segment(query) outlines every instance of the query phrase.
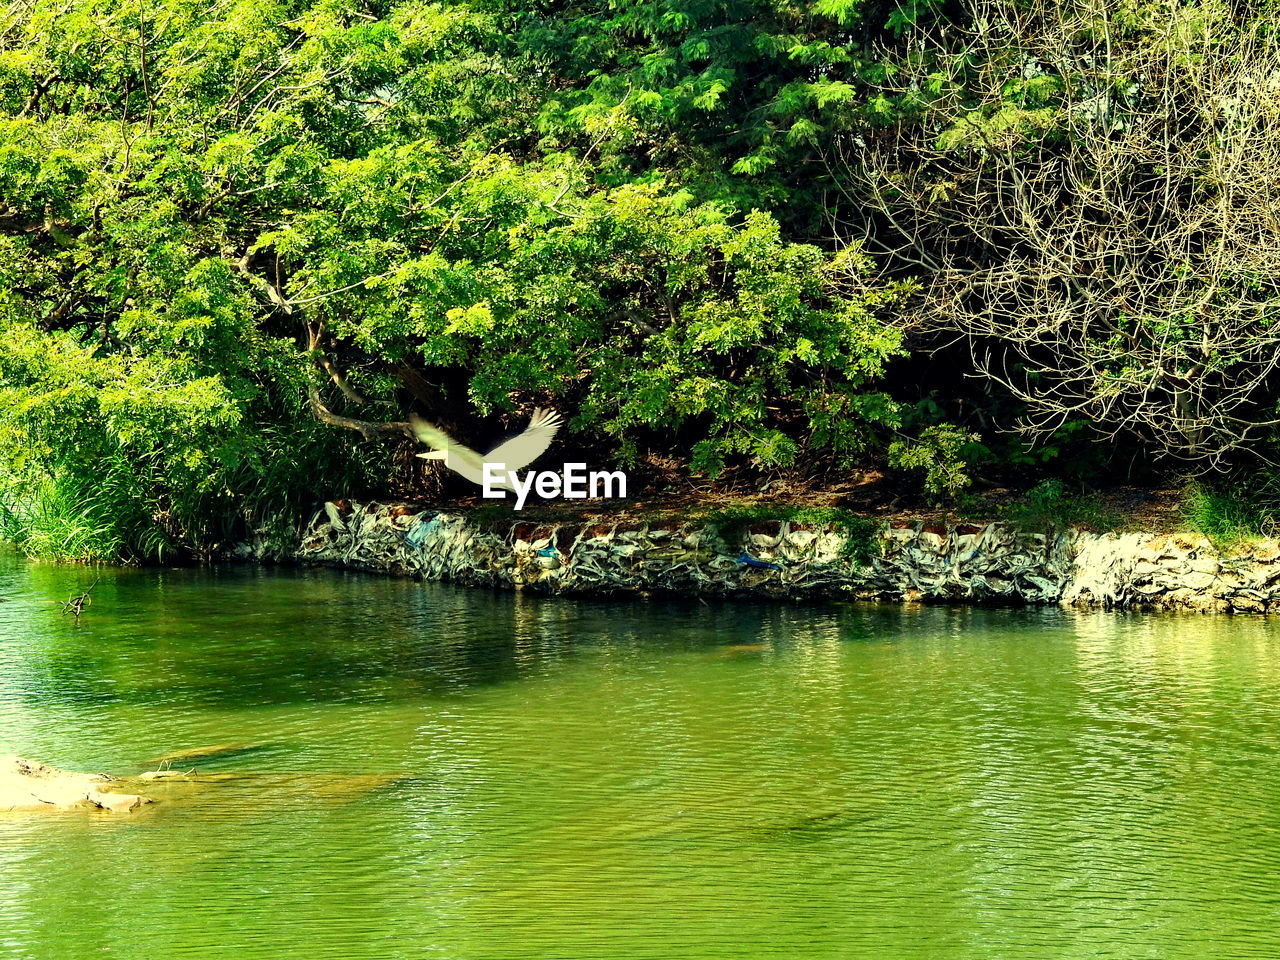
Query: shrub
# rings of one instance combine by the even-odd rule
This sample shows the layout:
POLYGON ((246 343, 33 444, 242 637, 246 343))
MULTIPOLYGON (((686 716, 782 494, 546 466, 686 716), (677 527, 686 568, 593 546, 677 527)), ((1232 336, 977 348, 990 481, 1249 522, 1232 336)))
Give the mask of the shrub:
POLYGON ((973 481, 966 472, 970 450, 977 444, 980 435, 949 425, 935 425, 923 429, 918 440, 894 440, 888 448, 888 459, 891 466, 904 470, 923 471, 923 487, 926 493, 939 497, 953 499, 973 481))
POLYGON ((1000 510, 1001 519, 1020 531, 1028 533, 1060 532, 1069 528, 1077 528, 1100 532, 1114 529, 1122 523, 1120 515, 1101 501, 1096 495, 1071 493, 1060 480, 1046 480, 1030 490, 1022 498, 1000 510))

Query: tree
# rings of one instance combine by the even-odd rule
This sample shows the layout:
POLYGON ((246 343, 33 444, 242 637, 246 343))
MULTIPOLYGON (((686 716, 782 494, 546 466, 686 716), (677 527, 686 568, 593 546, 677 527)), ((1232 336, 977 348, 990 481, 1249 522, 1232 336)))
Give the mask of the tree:
POLYGON ((901 105, 908 118, 878 131, 848 137, 838 146, 838 164, 848 193, 873 212, 887 271, 918 275, 922 292, 901 318, 903 328, 934 337, 965 337, 971 343, 977 370, 1002 384, 1026 405, 1025 431, 1042 438, 1066 423, 1086 422, 1104 436, 1139 438, 1155 453, 1210 468, 1275 449, 1280 325, 1280 44, 1262 7, 1168 3, 1138 5, 982 0, 945 26, 919 28, 881 93, 901 105))
POLYGON ((786 7, 764 2, 614 7, 603 24, 590 6, 287 0, 248 5, 38 0, 10 7, 0 22, 0 451, 15 530, 51 552, 148 557, 167 551, 204 552, 231 536, 239 518, 255 521, 374 478, 387 455, 370 441, 404 438, 407 411, 493 414, 552 398, 577 411, 575 428, 612 437, 622 457, 657 439, 712 474, 733 458, 765 467, 789 462, 805 446, 846 460, 879 443, 899 414, 877 381, 901 339, 881 318, 906 288, 867 281, 868 261, 853 249, 837 255, 784 228, 779 216, 817 207, 797 169, 747 158, 813 159, 812 129, 848 93, 832 75, 851 63, 845 40, 855 7, 786 7), (746 139, 720 138, 741 124, 746 139))

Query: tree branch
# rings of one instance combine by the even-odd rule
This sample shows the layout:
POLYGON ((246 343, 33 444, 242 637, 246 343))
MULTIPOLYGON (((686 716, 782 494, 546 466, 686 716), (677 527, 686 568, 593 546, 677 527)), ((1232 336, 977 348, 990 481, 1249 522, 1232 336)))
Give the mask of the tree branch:
POLYGON ((408 422, 383 422, 365 421, 334 414, 323 402, 318 388, 312 385, 309 389, 310 404, 315 415, 320 421, 329 425, 358 431, 365 439, 371 439, 399 435, 413 440, 414 436, 411 426, 408 422))

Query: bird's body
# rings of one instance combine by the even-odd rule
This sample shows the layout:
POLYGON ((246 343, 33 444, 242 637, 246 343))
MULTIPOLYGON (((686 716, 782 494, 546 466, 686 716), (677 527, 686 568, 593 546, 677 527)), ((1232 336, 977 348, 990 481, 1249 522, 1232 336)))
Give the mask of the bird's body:
MULTIPOLYGON (((477 485, 484 485, 483 468, 478 468, 470 461, 459 456, 446 453, 438 458, 427 455, 418 455, 425 459, 439 459, 443 461, 446 467, 477 485)), ((507 490, 513 490, 512 486, 504 475, 500 475, 500 479, 491 482, 491 486, 507 490)))
POLYGON ((494 471, 496 478, 490 477, 490 486, 515 492, 511 479, 515 471, 529 464, 547 449, 562 423, 559 413, 539 408, 534 411, 528 427, 521 433, 500 444, 482 455, 456 441, 439 428, 416 417, 411 418, 413 429, 419 439, 433 448, 431 452, 416 455, 423 459, 443 461, 446 467, 478 485, 485 486, 485 463, 500 466, 501 470, 494 471))

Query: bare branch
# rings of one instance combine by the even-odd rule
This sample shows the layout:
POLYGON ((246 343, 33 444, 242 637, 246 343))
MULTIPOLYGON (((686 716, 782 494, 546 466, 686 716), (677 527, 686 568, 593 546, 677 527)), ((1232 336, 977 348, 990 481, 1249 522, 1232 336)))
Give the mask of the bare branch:
POLYGON ((921 275, 921 294, 900 321, 906 328, 967 337, 980 370, 1025 402, 1029 414, 1022 428, 1033 437, 1047 436, 1069 420, 1087 420, 1103 435, 1139 437, 1161 453, 1212 467, 1256 444, 1263 431, 1279 425, 1277 372, 1280 365, 1280 64, 1280 44, 1247 33, 1204 6, 1163 5, 1139 26, 1117 24, 1106 4, 1088 2, 973 0, 968 19, 975 29, 924 32, 885 92, 915 99, 920 118, 876 139, 848 138, 834 160, 845 191, 896 237, 883 251, 891 272, 921 275))

